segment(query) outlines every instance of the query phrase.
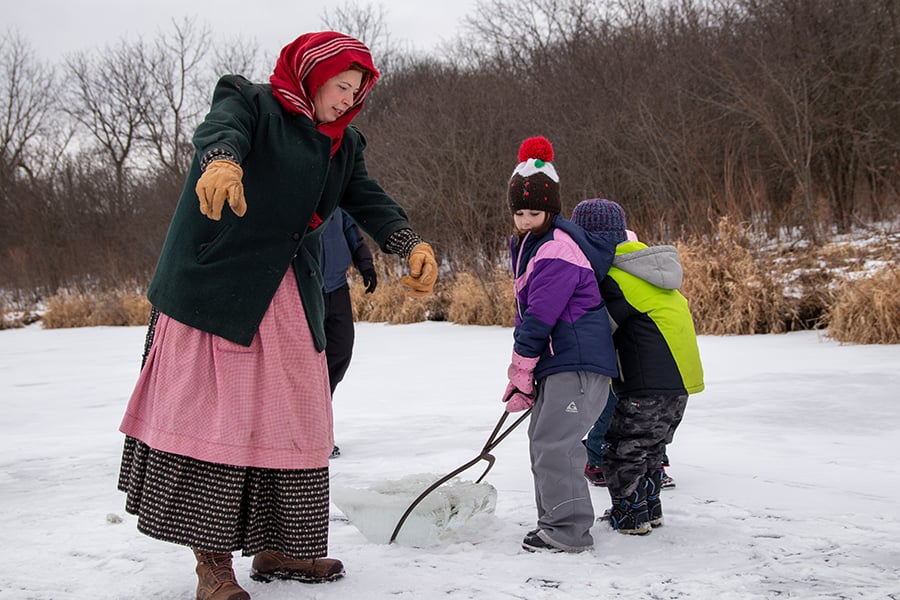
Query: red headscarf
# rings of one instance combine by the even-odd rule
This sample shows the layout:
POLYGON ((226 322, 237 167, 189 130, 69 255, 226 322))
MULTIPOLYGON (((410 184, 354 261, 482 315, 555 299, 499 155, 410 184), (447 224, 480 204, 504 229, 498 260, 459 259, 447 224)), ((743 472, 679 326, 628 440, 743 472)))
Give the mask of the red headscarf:
POLYGON ((288 112, 302 114, 315 121, 313 99, 319 87, 331 78, 357 65, 366 70, 359 90, 350 109, 333 122, 317 124, 317 129, 332 138, 332 156, 340 145, 345 128, 362 108, 365 97, 380 76, 373 63, 369 49, 360 41, 341 33, 328 31, 304 34, 283 48, 270 79, 273 94, 288 112))

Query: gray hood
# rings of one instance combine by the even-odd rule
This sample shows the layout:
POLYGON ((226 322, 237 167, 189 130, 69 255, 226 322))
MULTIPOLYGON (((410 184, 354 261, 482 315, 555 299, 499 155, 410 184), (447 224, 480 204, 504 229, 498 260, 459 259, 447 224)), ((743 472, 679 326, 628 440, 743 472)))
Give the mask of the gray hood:
POLYGON ((616 256, 613 262, 613 266, 663 289, 679 289, 682 283, 683 272, 677 249, 673 246, 664 245, 644 248, 616 256))

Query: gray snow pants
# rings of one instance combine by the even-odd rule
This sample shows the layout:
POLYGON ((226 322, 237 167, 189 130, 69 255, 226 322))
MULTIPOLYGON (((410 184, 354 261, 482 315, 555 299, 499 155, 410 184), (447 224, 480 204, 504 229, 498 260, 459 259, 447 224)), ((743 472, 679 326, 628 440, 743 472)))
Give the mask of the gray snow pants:
POLYGON ((580 371, 552 374, 540 381, 528 431, 538 519, 538 534, 544 541, 568 552, 579 552, 593 548, 593 539, 589 531, 594 522, 594 512, 584 470, 587 458, 582 440, 607 405, 610 377, 594 373, 580 371))

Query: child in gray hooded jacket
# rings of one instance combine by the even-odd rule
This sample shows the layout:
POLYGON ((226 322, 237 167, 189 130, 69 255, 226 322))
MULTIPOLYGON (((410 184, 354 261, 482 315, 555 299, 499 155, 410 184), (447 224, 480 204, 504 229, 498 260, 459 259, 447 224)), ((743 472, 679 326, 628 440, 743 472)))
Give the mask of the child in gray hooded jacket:
POLYGON ((682 281, 682 270, 677 250, 674 246, 649 247, 641 242, 627 240, 624 209, 616 203, 602 198, 580 202, 573 211, 572 220, 591 235, 616 235, 619 241, 612 267, 599 285, 613 324, 613 335, 620 368, 619 377, 612 380, 612 387, 618 401, 605 437, 608 445, 603 454, 604 470, 612 503, 610 518, 614 528, 621 533, 642 535, 650 532, 651 527, 662 525, 662 510, 660 498, 662 457, 682 418, 689 395, 704 390, 703 374, 695 330, 687 299, 677 291, 682 281))

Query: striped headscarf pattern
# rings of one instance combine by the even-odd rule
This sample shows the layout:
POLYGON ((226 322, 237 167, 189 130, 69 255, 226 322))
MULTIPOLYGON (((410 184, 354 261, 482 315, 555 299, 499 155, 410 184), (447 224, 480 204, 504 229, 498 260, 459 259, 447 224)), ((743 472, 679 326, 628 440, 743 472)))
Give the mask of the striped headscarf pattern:
POLYGON ((338 32, 328 31, 304 34, 283 48, 270 79, 273 94, 287 111, 305 116, 315 122, 313 99, 319 87, 331 78, 357 65, 366 71, 360 88, 350 109, 333 122, 317 124, 317 129, 332 138, 332 155, 338 150, 345 128, 362 108, 365 98, 379 77, 379 73, 375 67, 369 49, 359 40, 338 32))

